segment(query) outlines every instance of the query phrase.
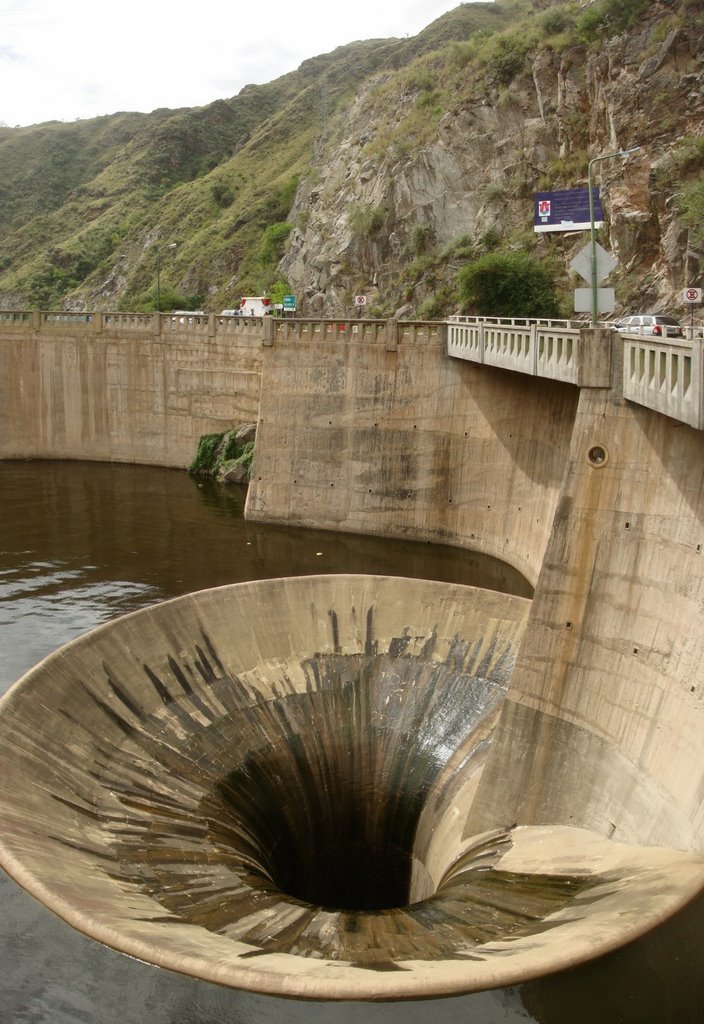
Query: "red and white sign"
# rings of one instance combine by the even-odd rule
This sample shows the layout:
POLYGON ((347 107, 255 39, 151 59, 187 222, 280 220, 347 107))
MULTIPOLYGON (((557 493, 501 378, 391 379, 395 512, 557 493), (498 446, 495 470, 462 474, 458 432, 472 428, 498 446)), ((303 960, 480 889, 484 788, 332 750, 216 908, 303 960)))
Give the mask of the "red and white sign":
POLYGON ((354 304, 358 306, 362 306, 366 305, 367 299, 366 295, 356 295, 354 298, 354 304))
POLYGON ((682 296, 684 301, 690 303, 702 303, 702 289, 700 288, 691 287, 684 289, 682 296))

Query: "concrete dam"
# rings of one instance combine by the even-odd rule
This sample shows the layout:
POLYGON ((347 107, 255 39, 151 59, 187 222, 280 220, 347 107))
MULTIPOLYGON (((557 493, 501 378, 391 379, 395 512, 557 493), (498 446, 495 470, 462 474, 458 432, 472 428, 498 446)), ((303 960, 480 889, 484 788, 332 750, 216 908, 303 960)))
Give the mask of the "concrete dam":
POLYGON ((591 959, 657 926, 704 887, 702 581, 704 456, 698 427, 624 397, 622 381, 632 363, 625 340, 607 332, 583 332, 580 376, 567 381, 449 356, 447 325, 372 322, 178 320, 127 315, 13 314, 0 319, 0 458, 77 458, 185 466, 202 434, 257 420, 257 442, 246 515, 255 520, 448 543, 494 555, 520 571, 535 588, 533 600, 468 587, 374 576, 305 577, 235 585, 176 599, 109 623, 56 652, 25 676, 0 704, 1 863, 16 880, 76 928, 131 956, 226 985, 306 999, 422 999, 509 985, 591 959))

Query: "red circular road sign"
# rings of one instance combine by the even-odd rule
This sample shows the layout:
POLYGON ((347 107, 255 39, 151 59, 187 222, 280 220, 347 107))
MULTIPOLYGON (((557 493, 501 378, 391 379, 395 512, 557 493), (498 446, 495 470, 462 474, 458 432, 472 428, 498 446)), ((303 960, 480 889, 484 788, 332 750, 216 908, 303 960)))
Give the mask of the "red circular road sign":
POLYGON ((692 287, 684 289, 683 297, 686 302, 693 303, 700 303, 702 300, 702 289, 692 287))

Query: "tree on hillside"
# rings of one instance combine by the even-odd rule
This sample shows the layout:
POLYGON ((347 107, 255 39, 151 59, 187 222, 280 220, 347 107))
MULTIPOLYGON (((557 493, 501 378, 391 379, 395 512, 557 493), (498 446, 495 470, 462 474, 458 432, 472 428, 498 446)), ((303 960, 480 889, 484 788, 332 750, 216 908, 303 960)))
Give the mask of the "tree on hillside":
POLYGON ((687 183, 676 197, 676 203, 682 219, 689 229, 691 245, 697 247, 704 245, 704 173, 695 180, 687 183))
POLYGON ((490 316, 527 317, 556 317, 560 313, 553 269, 537 257, 528 253, 514 252, 490 252, 461 269, 458 280, 459 294, 464 312, 490 316))

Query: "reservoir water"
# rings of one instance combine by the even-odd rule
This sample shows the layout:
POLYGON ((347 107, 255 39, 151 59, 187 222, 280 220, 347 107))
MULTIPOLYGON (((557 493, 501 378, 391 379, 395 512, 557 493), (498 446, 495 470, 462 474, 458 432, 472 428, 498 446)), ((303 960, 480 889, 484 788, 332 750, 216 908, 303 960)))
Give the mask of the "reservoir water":
MULTIPOLYGON (((446 580, 530 596, 530 587, 517 573, 493 559, 442 546, 250 524, 243 521, 244 490, 193 480, 182 471, 82 463, 0 462, 0 692, 53 649, 110 618, 183 593, 244 580, 316 573, 374 573, 446 580)), ((697 901, 656 932, 590 965, 517 988, 436 1001, 406 1004, 302 1003, 222 989, 132 961, 72 931, 3 875, 0 879, 0 1024, 136 1024, 147 1019, 153 1024, 250 1024, 424 1021, 432 1014, 435 1024, 531 1021, 547 1024, 669 1024, 694 1024, 704 1019, 704 974, 700 967, 704 936, 704 902, 697 901)))

